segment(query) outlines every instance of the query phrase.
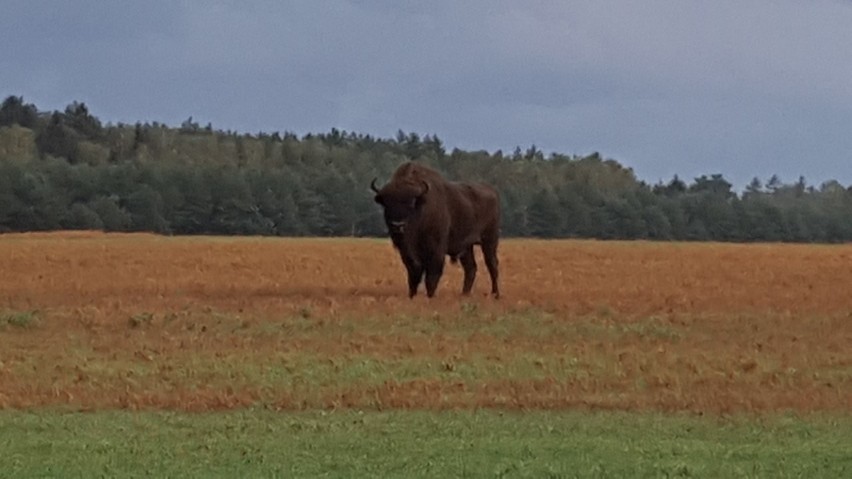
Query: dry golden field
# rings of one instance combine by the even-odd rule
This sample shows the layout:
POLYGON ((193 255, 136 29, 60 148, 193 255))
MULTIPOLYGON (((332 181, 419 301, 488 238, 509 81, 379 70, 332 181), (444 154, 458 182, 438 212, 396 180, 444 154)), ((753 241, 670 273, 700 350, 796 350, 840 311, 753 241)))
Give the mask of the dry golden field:
POLYGON ((126 408, 205 410, 255 405, 285 409, 326 408, 596 408, 714 413, 783 411, 852 411, 852 246, 504 240, 500 247, 502 299, 490 299, 488 275, 478 250, 479 273, 472 297, 460 296, 462 268, 448 263, 436 297, 407 299, 404 270, 388 240, 176 237, 78 232, 74 233, 0 235, 0 409, 57 406, 83 409, 126 408))

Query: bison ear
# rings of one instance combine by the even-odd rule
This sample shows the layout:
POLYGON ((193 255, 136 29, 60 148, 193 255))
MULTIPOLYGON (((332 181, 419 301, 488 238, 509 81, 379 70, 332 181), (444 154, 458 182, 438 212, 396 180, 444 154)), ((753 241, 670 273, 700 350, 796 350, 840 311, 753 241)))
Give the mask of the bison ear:
POLYGON ((430 184, 425 181, 421 179, 421 182, 423 189, 421 193, 414 199, 413 206, 418 209, 425 201, 425 197, 427 193, 428 193, 430 189, 430 184))
POLYGON ((383 199, 381 195, 377 194, 374 197, 374 201, 379 204, 382 205, 384 205, 383 199))
POLYGON ((416 209, 420 208, 425 202, 426 200, 424 195, 416 196, 413 200, 413 207, 416 209))

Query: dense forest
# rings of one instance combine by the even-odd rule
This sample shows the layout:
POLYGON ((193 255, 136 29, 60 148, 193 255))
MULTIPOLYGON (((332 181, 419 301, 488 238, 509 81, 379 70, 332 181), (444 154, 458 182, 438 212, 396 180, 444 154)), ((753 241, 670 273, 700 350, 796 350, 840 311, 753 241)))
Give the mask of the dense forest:
POLYGON ((838 242, 852 240, 852 190, 832 180, 815 187, 802 179, 786 185, 773 175, 764 182, 757 178, 739 195, 721 174, 705 175, 688 182, 677 177, 654 185, 639 181, 630 169, 597 154, 582 157, 543 153, 534 147, 507 152, 447 150, 437 136, 399 132, 395 138, 381 138, 336 130, 299 137, 289 132, 242 134, 199 125, 190 118, 177 128, 158 123, 104 124, 82 103, 73 102, 63 111, 42 112, 19 96, 8 96, 0 108, 0 232, 70 229, 100 229, 108 231, 148 231, 166 234, 280 235, 285 236, 380 236, 386 232, 368 184, 375 176, 383 183, 400 163, 410 158, 434 166, 451 179, 485 180, 500 189, 503 205, 503 236, 512 237, 749 241, 838 242))

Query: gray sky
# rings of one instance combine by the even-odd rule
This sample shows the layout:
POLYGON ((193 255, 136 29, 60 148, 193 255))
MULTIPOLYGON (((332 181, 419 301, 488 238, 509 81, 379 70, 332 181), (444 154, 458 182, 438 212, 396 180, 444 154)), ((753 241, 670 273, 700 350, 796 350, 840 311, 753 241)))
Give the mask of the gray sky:
POLYGON ((835 178, 845 185, 852 183, 852 6, 849 0, 664 0, 514 1, 484 0, 419 2, 380 0, 229 1, 74 1, 0 0, 0 96, 20 95, 43 110, 62 109, 72 101, 83 101, 104 122, 160 121, 175 126, 190 116, 197 122, 244 132, 326 132, 334 128, 392 138, 397 130, 438 135, 448 148, 510 152, 517 146, 571 154, 598 152, 633 169, 639 178, 654 183, 677 174, 688 181, 701 174, 723 173, 738 189, 756 175, 764 181, 775 172, 788 184, 803 174, 810 185, 835 178))

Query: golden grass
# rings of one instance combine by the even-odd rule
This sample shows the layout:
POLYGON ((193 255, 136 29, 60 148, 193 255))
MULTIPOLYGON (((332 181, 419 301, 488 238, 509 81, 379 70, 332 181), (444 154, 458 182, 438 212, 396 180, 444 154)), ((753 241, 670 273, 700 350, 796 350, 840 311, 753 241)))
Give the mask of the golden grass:
POLYGON ((506 240, 500 245, 502 300, 488 299, 489 279, 482 260, 472 298, 460 297, 461 268, 448 264, 436 298, 407 299, 404 270, 388 240, 360 239, 199 238, 72 232, 0 235, 0 312, 36 311, 37 323, 25 328, 0 325, 0 407, 67 405, 84 408, 147 407, 199 410, 261 403, 282 408, 341 407, 406 408, 467 407, 603 408, 707 411, 852 410, 852 246, 506 240))

